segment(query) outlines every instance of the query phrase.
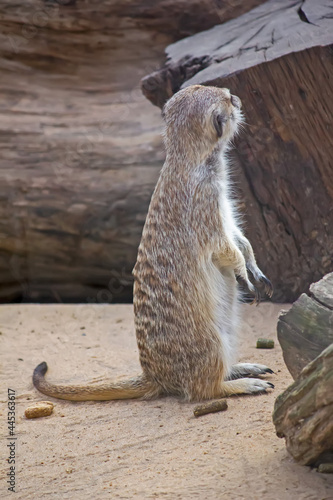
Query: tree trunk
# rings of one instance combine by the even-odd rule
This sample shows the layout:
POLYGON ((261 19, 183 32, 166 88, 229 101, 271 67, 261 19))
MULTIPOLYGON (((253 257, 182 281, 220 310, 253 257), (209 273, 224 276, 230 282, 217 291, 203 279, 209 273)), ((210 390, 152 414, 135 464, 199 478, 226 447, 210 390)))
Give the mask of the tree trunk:
POLYGON ((0 195, 0 298, 4 300, 115 301, 130 300, 132 292, 131 274, 150 198, 164 158, 161 136, 162 120, 159 111, 148 104, 141 93, 139 84, 141 77, 159 67, 165 45, 239 14, 259 4, 261 0, 252 0, 244 7, 242 0, 220 2, 217 9, 215 0, 103 1, 61 0, 50 2, 29 1, 23 2, 2 2, 0 8, 2 29, 0 35, 1 148, 0 195))
POLYGON ((233 155, 238 165, 234 177, 242 193, 241 211, 245 214, 247 235, 252 243, 260 266, 273 283, 275 289, 273 301, 293 301, 313 283, 332 270, 333 241, 331 231, 333 224, 333 168, 332 163, 333 137, 332 129, 333 101, 331 97, 333 74, 332 56, 333 30, 332 10, 325 0, 311 1, 271 0, 236 19, 170 45, 166 50, 167 62, 162 69, 142 79, 143 93, 160 108, 170 96, 181 88, 193 84, 213 85, 228 88, 242 99, 247 124, 236 142, 236 150, 233 155))

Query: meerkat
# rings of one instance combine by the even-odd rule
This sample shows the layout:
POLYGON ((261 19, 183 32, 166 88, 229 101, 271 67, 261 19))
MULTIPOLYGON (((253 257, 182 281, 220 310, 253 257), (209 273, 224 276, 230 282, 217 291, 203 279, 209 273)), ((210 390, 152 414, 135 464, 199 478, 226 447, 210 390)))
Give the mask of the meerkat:
POLYGON ((273 384, 257 376, 274 372, 262 364, 244 363, 234 364, 238 330, 240 301, 237 279, 239 277, 255 295, 255 301, 259 301, 258 288, 250 281, 248 270, 256 284, 262 282, 268 295, 272 294, 271 283, 258 268, 251 245, 240 227, 231 194, 227 154, 231 140, 237 132, 242 121, 241 101, 227 89, 195 85, 179 91, 164 105, 166 159, 151 200, 134 269, 134 309, 136 333, 142 371, 141 375, 121 382, 87 386, 64 386, 52 384, 45 380, 47 365, 44 361, 34 370, 33 381, 36 388, 46 395, 69 400, 108 400, 138 398, 149 399, 165 395, 175 395, 186 401, 198 401, 238 394, 255 394, 274 388, 273 384))

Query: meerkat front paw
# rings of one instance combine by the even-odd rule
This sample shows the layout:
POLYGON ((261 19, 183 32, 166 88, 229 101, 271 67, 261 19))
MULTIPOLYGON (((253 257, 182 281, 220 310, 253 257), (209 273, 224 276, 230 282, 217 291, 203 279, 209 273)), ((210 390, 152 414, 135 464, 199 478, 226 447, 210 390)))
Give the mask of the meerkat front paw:
POLYGON ((246 285, 250 292, 252 292, 254 295, 254 300, 250 303, 258 305, 259 304, 261 300, 261 296, 260 291, 256 286, 251 283, 251 281, 246 277, 247 278, 242 277, 244 276, 236 275, 237 280, 239 283, 243 283, 246 285))
POLYGON ((273 293, 273 287, 271 282, 263 273, 259 280, 264 286, 265 292, 269 298, 271 298, 273 293))
POLYGON ((271 282, 262 272, 257 266, 253 266, 253 265, 249 263, 245 263, 247 268, 251 273, 253 277, 256 282, 262 284, 264 287, 265 292, 269 298, 271 298, 273 293, 273 287, 271 282))

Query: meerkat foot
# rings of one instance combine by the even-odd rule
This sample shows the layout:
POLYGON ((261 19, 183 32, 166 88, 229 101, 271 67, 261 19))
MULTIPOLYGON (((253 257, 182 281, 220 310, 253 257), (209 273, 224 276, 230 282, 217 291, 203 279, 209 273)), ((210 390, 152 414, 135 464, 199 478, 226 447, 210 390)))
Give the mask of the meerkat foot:
POLYGON ((266 392, 269 389, 274 389, 274 385, 270 382, 261 379, 251 378, 239 379, 237 380, 244 380, 249 382, 246 393, 249 394, 253 394, 262 392, 266 392))
POLYGON ((251 378, 239 378, 241 379, 225 381, 222 385, 220 397, 225 397, 230 395, 243 394, 254 394, 267 392, 267 390, 274 389, 274 385, 267 381, 261 379, 251 378))
POLYGON ((254 376, 271 374, 275 373, 270 368, 264 365, 255 363, 239 363, 232 366, 229 374, 228 375, 226 380, 233 380, 248 376, 254 376))

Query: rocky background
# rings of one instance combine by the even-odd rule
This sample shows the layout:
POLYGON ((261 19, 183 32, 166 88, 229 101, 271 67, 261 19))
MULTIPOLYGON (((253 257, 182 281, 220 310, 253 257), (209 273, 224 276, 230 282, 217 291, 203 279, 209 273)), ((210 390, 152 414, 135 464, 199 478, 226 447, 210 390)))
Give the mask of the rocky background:
MULTIPOLYGON (((184 38, 185 45, 192 42, 191 35, 241 16, 264 2, 259 1, 131 0, 120 2, 109 0, 87 2, 71 0, 47 1, 29 0, 25 2, 3 2, 1 6, 0 61, 0 142, 0 301, 99 302, 131 301, 132 292, 131 270, 135 262, 137 249, 150 198, 164 158, 161 134, 163 124, 160 110, 145 99, 140 88, 140 80, 149 75, 158 73, 165 63, 164 48, 184 38)), ((229 86, 243 98, 249 125, 236 145, 235 168, 247 234, 254 246, 260 265, 273 281, 275 288, 274 301, 291 301, 332 268, 328 229, 332 222, 332 190, 329 186, 330 173, 324 141, 329 148, 332 135, 328 119, 330 103, 324 91, 332 78, 331 49, 314 47, 307 62, 308 73, 314 81, 319 77, 322 84, 302 89, 292 83, 303 76, 300 56, 284 67, 286 75, 292 66, 295 72, 289 77, 293 90, 292 97, 298 94, 297 109, 272 115, 262 111, 275 102, 267 84, 275 80, 277 92, 285 92, 286 80, 281 86, 276 79, 281 75, 276 69, 271 79, 261 71, 265 64, 259 64, 254 72, 213 83, 229 86), (319 122, 315 118, 318 102, 321 106, 320 117, 326 120, 310 142, 304 140, 303 127, 308 135, 319 122), (296 126, 299 112, 311 118, 296 126), (276 135, 284 149, 276 158, 276 135), (272 175, 278 166, 279 180, 272 183, 272 175), (307 188, 317 196, 305 196, 307 188)), ((211 52, 191 59, 190 65, 178 64, 176 74, 169 66, 168 77, 175 76, 177 86, 169 88, 169 96, 186 80, 211 63, 211 55, 217 48, 212 46, 211 52)), ((298 22, 310 29, 315 23, 301 19, 312 2, 283 2, 293 6, 298 22)), ((257 51, 256 41, 244 47, 244 58, 257 51)), ((264 20, 262 30, 266 38, 272 34, 271 21, 264 20)), ((252 29, 247 22, 235 31, 243 36, 252 29)), ((268 12, 274 11, 275 0, 268 3, 268 12)), ((288 8, 281 19, 290 20, 288 8)), ((251 21, 262 16, 253 11, 251 21)), ((229 38, 231 32, 222 28, 229 38)))
POLYGON ((161 137, 162 123, 160 112, 145 99, 140 90, 140 79, 160 67, 164 58, 164 48, 174 41, 227 20, 262 2, 255 0, 244 2, 237 0, 217 2, 211 0, 128 0, 124 2, 109 0, 87 2, 66 0, 48 1, 29 0, 2 3, 0 7, 1 19, 0 48, 0 111, 1 115, 0 152, 0 301, 77 301, 106 302, 131 300, 132 290, 131 274, 150 198, 164 159, 164 151, 161 137))

